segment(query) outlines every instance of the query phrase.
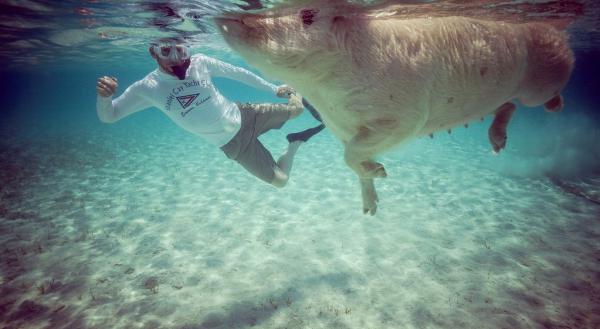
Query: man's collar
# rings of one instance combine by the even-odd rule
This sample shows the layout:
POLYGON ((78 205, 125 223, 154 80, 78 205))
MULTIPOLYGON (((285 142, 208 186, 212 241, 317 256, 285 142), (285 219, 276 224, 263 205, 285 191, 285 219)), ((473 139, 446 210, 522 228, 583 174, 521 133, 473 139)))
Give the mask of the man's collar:
POLYGON ((178 80, 177 77, 174 76, 170 74, 163 71, 161 67, 158 67, 156 70, 157 73, 160 78, 164 80, 178 80))

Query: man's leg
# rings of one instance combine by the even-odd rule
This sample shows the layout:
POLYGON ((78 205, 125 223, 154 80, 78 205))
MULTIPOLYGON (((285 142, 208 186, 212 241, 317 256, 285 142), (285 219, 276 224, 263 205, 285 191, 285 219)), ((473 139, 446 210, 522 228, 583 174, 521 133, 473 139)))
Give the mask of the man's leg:
MULTIPOLYGON (((273 186, 281 188, 286 185, 290 177, 294 158, 301 144, 320 131, 324 128, 323 124, 298 133, 288 134, 286 137, 289 143, 286 151, 281 155, 277 161, 277 167, 274 168, 274 177, 271 183, 273 186)), ((291 94, 289 100, 289 106, 300 107, 300 111, 293 109, 289 119, 293 119, 301 114, 304 107, 304 99, 300 96, 296 94, 291 94)))
POLYGON ((292 168, 294 157, 299 147, 310 138, 326 127, 321 123, 320 125, 301 132, 289 134, 287 138, 289 142, 287 150, 281 155, 277 162, 277 167, 275 171, 274 182, 272 183, 274 186, 283 187, 287 182, 292 168))
POLYGON ((293 159, 301 143, 300 141, 289 144, 287 149, 281 157, 275 162, 272 155, 258 139, 260 135, 272 129, 278 129, 290 119, 296 117, 302 113, 303 109, 301 97, 294 94, 288 95, 288 104, 266 103, 258 104, 254 103, 238 104, 242 113, 243 127, 248 123, 249 134, 243 138, 249 141, 241 155, 235 159, 252 174, 270 184, 276 187, 282 187, 286 185, 292 167, 293 159))
MULTIPOLYGON (((289 179, 294 157, 299 147, 302 142, 294 142, 289 144, 287 150, 276 162, 271 154, 258 139, 250 137, 249 141, 242 151, 233 159, 241 165, 250 173, 256 177, 276 187, 280 188, 284 187, 289 179)), ((224 151, 228 154, 227 150, 224 151)))
MULTIPOLYGON (((280 188, 284 187, 287 183, 290 177, 294 158, 298 149, 302 143, 302 141, 294 141, 289 143, 286 150, 279 158, 276 163, 277 164, 274 170, 273 180, 271 181, 271 185, 280 188)), ((290 112, 290 117, 285 121, 298 117, 302 112, 304 108, 302 104, 302 97, 294 93, 289 95, 288 103, 284 109, 290 112)))
MULTIPOLYGON (((288 134, 286 137, 289 143, 287 149, 280 157, 277 162, 277 168, 275 170, 274 180, 271 184, 278 187, 284 187, 289 179, 295 154, 302 143, 306 141, 326 127, 322 123, 319 125, 300 132, 288 134)), ((302 105, 307 108, 316 120, 322 121, 320 116, 311 104, 306 101, 303 97, 301 97, 302 105)))
POLYGON ((297 141, 288 144, 288 148, 280 157, 277 161, 277 165, 274 169, 274 176, 271 184, 276 187, 282 188, 286 185, 291 173, 294 157, 298 149, 302 143, 301 141, 297 141))

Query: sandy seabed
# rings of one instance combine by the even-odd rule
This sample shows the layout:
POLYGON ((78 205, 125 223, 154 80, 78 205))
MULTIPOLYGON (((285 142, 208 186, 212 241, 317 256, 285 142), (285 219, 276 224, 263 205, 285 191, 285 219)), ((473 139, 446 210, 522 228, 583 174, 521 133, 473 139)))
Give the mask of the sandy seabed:
MULTIPOLYGON (((363 216, 357 179, 344 164, 341 145, 326 131, 299 148, 290 184, 280 191, 248 175, 216 148, 182 132, 162 133, 112 128, 110 134, 101 129, 82 135, 56 134, 29 138, 3 137, 0 173, 0 328, 321 328, 325 329, 442 328, 600 328, 600 206, 590 197, 600 181, 592 178, 578 183, 580 187, 587 184, 592 192, 578 193, 571 183, 558 184, 544 176, 513 175, 503 169, 520 160, 510 148, 493 158, 488 145, 460 132, 416 140, 382 158, 390 177, 376 182, 381 201, 376 216, 363 216)), ((285 146, 285 131, 276 131, 264 141, 277 155, 285 146)))

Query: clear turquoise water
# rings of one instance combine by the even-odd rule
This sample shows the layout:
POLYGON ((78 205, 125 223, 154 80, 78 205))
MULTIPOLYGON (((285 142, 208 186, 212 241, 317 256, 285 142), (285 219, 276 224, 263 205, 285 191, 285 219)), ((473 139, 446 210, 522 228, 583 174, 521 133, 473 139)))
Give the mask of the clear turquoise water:
MULTIPOLYGON (((565 94, 566 109, 553 115, 540 109, 519 108, 510 126, 507 149, 494 157, 486 137, 491 118, 429 138, 416 139, 381 157, 390 177, 376 182, 381 200, 376 216, 362 216, 358 184, 354 174, 344 165, 342 145, 326 129, 299 149, 289 185, 278 191, 248 174, 211 145, 178 128, 156 109, 144 111, 111 125, 99 123, 95 111, 95 78, 105 74, 116 75, 123 87, 143 77, 153 66, 152 61, 136 51, 129 60, 117 43, 100 43, 100 53, 79 59, 8 67, 2 73, 3 108, 0 124, 0 323, 2 328, 560 328, 600 328, 600 131, 598 121, 597 44, 575 35, 587 45, 576 49, 578 65, 565 94), (113 63, 102 53, 106 48, 120 56, 113 63)), ((286 149, 285 134, 316 125, 308 113, 261 138, 276 157, 286 149)), ((281 101, 273 96, 230 81, 215 80, 225 96, 240 101, 281 101)), ((210 42, 207 53, 243 66, 242 59, 210 42)), ((87 41, 76 45, 85 49, 103 41, 87 41)), ((67 2, 65 8, 84 6, 67 2)))

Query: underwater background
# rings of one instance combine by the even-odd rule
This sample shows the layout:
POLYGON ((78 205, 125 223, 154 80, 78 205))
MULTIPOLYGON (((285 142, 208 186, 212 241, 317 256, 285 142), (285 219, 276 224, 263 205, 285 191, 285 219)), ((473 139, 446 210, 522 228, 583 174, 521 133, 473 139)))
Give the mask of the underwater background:
MULTIPOLYGON (((119 93, 157 67, 146 51, 148 43, 158 37, 185 36, 193 50, 256 71, 228 48, 212 25, 211 17, 226 11, 257 10, 284 5, 290 1, 0 1, 1 83, 0 142, 0 328, 363 328, 600 328, 600 23, 600 9, 594 1, 519 1, 509 2, 405 1, 415 12, 432 7, 466 15, 506 15, 523 19, 573 19, 569 30, 576 57, 575 70, 564 93, 565 107, 561 113, 547 113, 541 108, 518 108, 509 127, 507 148, 494 156, 486 136, 492 117, 430 137, 415 139, 381 157, 389 176, 376 182, 381 199, 376 216, 363 216, 357 179, 344 162, 342 145, 326 129, 299 148, 290 181, 284 189, 275 189, 247 173, 214 146, 179 128, 155 108, 142 111, 113 124, 102 124, 96 116, 96 78, 108 74, 119 78, 119 93)), ((287 147, 286 135, 318 124, 307 111, 300 117, 260 137, 276 158, 287 147)), ((277 97, 233 81, 215 78, 214 82, 228 99, 244 102, 282 102, 277 97)), ((380 5, 383 1, 353 1, 366 7, 380 5)))

